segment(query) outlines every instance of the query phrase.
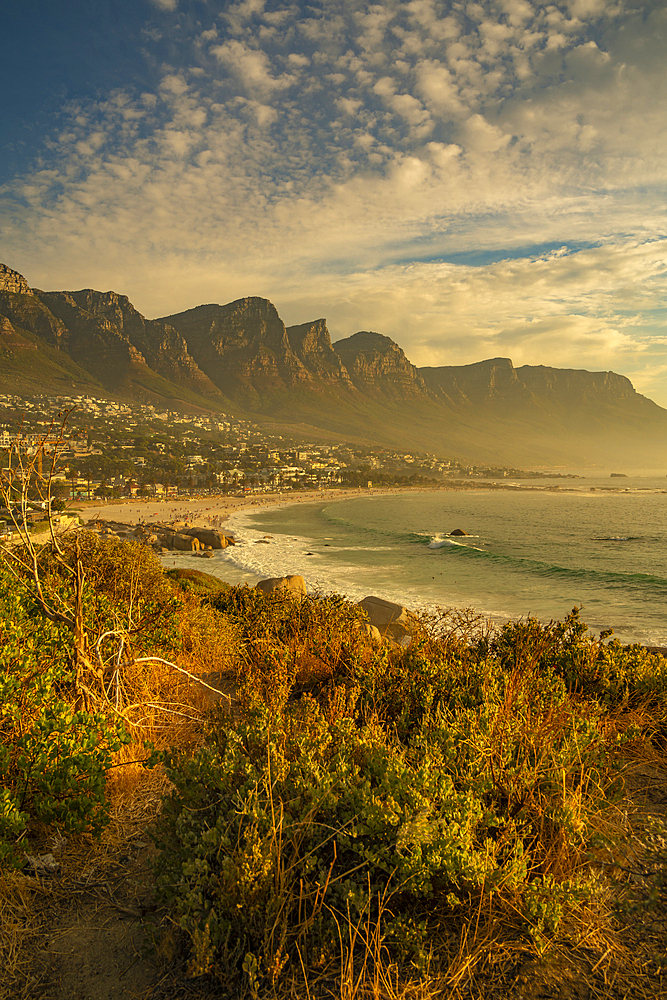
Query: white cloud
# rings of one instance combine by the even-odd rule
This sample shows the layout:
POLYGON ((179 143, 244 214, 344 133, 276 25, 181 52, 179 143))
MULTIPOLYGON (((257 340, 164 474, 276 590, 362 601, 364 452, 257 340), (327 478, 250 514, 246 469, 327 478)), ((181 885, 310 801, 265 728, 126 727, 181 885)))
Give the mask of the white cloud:
POLYGON ((162 78, 160 85, 161 90, 178 96, 186 92, 188 88, 188 84, 182 76, 177 74, 168 74, 162 78))
POLYGON ((292 65, 296 67, 304 67, 310 65, 311 60, 306 56, 302 54, 296 53, 290 53, 288 56, 288 62, 292 65))
POLYGON ((233 39, 223 44, 213 47, 211 51, 218 61, 237 77, 242 87, 250 94, 270 95, 273 91, 282 89, 291 85, 295 80, 294 76, 287 74, 277 77, 273 76, 271 72, 270 60, 266 53, 260 50, 252 48, 242 42, 233 39))
POLYGON ((261 0, 226 5, 220 16, 193 26, 172 0, 159 1, 176 15, 169 66, 151 54, 152 64, 166 67, 154 92, 123 88, 98 100, 65 109, 38 164, 2 191, 4 252, 35 267, 28 279, 41 286, 115 285, 153 316, 207 301, 257 294, 273 297, 294 323, 326 312, 339 337, 368 326, 396 337, 418 363, 464 362, 500 352, 533 362, 623 366, 646 372, 646 358, 665 356, 651 319, 665 306, 664 269, 665 191, 667 180, 665 12, 647 5, 635 13, 597 0, 570 0, 560 8, 526 0, 485 0, 462 7, 431 0, 367 5, 358 0, 336 0, 324 8, 285 6, 271 12, 261 0), (602 244, 576 253, 524 253, 524 258, 476 267, 430 262, 464 252, 554 244, 602 244))

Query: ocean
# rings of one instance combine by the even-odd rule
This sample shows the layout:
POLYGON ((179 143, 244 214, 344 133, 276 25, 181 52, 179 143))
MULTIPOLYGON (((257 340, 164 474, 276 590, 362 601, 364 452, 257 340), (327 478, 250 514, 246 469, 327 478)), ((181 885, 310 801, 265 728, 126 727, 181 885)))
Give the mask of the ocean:
POLYGON ((236 533, 238 543, 208 560, 182 555, 165 557, 165 564, 196 567, 234 583, 287 574, 302 574, 310 590, 337 591, 356 601, 372 593, 412 608, 447 607, 470 608, 496 622, 532 615, 543 622, 564 617, 575 605, 581 609, 581 617, 593 632, 611 628, 621 641, 667 646, 667 479, 643 477, 619 480, 589 477, 579 480, 552 481, 523 481, 498 490, 476 489, 380 494, 364 491, 352 499, 314 502, 292 502, 281 507, 247 510, 232 516, 225 526, 236 533), (454 528, 468 532, 465 537, 451 537, 454 528))

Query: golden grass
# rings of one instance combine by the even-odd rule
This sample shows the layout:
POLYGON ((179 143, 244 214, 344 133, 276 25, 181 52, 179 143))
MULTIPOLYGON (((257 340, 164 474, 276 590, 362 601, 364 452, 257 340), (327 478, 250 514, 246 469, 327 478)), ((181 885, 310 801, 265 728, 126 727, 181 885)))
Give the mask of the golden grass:
POLYGON ((30 974, 32 962, 31 947, 35 943, 37 936, 37 912, 32 885, 23 875, 8 875, 0 878, 0 998, 4 1000, 22 1000, 30 994, 33 985, 30 980, 30 974))
MULTIPOLYGON (((599 734, 602 742, 634 725, 642 734, 618 751, 622 797, 595 817, 596 832, 614 841, 613 849, 600 847, 591 858, 548 823, 535 790, 534 815, 538 817, 533 854, 539 861, 539 874, 560 877, 588 868, 600 876, 595 899, 576 908, 559 940, 525 934, 525 919, 511 893, 477 894, 463 916, 443 921, 434 928, 431 963, 420 973, 392 962, 384 939, 383 916, 391 910, 391 895, 381 901, 372 919, 368 908, 355 923, 347 913, 335 913, 341 953, 336 965, 310 966, 299 950, 282 978, 280 945, 275 949, 275 982, 270 975, 257 994, 268 1000, 435 1000, 456 1000, 585 996, 609 1000, 667 997, 657 960, 667 952, 667 908, 661 900, 652 911, 642 899, 645 884, 630 873, 646 860, 646 820, 667 812, 667 753, 660 733, 664 722, 649 705, 606 715, 599 734), (639 907, 628 918, 614 909, 631 888, 639 907)), ((319 689, 322 712, 329 721, 353 714, 355 694, 345 683, 345 665, 351 657, 360 668, 371 665, 377 649, 358 633, 333 632, 326 641, 295 628, 280 648, 260 635, 242 637, 234 622, 190 593, 184 593, 175 614, 181 644, 168 656, 163 649, 134 657, 129 637, 106 653, 105 694, 98 704, 122 716, 132 739, 116 753, 106 779, 111 822, 99 841, 73 836, 65 849, 69 870, 79 872, 103 867, 124 851, 128 842, 143 835, 158 815, 170 783, 160 766, 148 771, 143 765, 151 746, 195 751, 202 744, 205 719, 216 696, 195 677, 231 694, 237 680, 242 688, 241 705, 249 706, 249 690, 267 704, 284 705, 291 689, 319 689), (195 676, 189 677, 175 669, 174 664, 195 676)), ((31 949, 38 935, 39 894, 66 902, 72 886, 68 878, 41 886, 19 873, 0 878, 0 1000, 29 997, 31 949)), ((515 703, 526 693, 529 670, 510 671, 504 699, 493 721, 488 746, 477 748, 495 766, 499 761, 504 737, 516 724, 515 703)), ((462 647, 487 635, 486 624, 474 615, 442 615, 427 642, 462 647)), ((539 746, 548 744, 564 725, 556 710, 528 720, 524 736, 526 748, 539 763, 539 746)), ((584 785, 583 776, 563 775, 563 790, 575 818, 584 785)), ((201 996, 216 995, 216 987, 202 979, 201 996)), ((139 569, 129 588, 130 601, 136 599, 139 569)), ((126 593, 114 575, 113 588, 126 593)))

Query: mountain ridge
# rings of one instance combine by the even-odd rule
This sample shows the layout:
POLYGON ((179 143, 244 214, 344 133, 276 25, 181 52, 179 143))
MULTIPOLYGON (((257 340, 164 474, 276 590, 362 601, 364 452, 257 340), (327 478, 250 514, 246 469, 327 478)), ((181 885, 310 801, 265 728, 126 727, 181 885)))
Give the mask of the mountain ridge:
POLYGON ((65 385, 81 385, 87 393, 109 394, 179 409, 234 413, 279 427, 311 427, 314 434, 359 437, 376 444, 503 464, 600 464, 607 455, 615 461, 667 464, 667 410, 636 392, 629 379, 616 373, 525 365, 515 368, 510 358, 493 358, 463 366, 415 367, 398 344, 383 334, 363 330, 333 343, 324 318, 286 327, 271 301, 253 295, 222 305, 210 303, 156 319, 146 319, 122 293, 89 289, 51 292, 30 288, 24 276, 0 264, 0 393, 22 386, 33 393, 37 382, 62 392, 65 385))

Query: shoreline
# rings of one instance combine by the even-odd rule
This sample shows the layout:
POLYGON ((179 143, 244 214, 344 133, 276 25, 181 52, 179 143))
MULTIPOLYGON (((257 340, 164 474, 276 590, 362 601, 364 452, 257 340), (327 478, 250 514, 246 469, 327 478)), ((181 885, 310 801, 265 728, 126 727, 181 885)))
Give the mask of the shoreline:
MULTIPOLYGON (((300 509, 327 507, 336 501, 398 497, 423 497, 447 495, 475 493, 485 494, 489 491, 475 482, 457 488, 453 485, 373 488, 329 489, 299 493, 274 493, 228 496, 199 497, 177 502, 173 500, 126 500, 122 502, 86 503, 79 505, 84 521, 106 520, 135 525, 141 521, 146 529, 154 524, 176 520, 186 521, 189 526, 225 530, 245 541, 245 524, 250 531, 250 542, 262 542, 261 529, 247 522, 270 512, 293 507, 288 517, 290 532, 299 535, 300 509)), ((347 588, 316 559, 304 559, 316 552, 313 544, 304 537, 303 541, 312 551, 300 552, 300 546, 286 546, 285 560, 278 565, 279 550, 265 560, 262 545, 243 547, 238 551, 231 549, 207 560, 186 552, 163 552, 159 558, 165 570, 179 567, 197 569, 233 585, 246 584, 252 588, 260 579, 294 573, 301 575, 317 590, 332 590, 347 594, 347 588)), ((349 599, 358 600, 365 595, 357 588, 408 607, 432 607, 471 608, 497 625, 533 612, 544 622, 563 613, 535 607, 519 613, 512 607, 472 598, 466 589, 460 590, 455 578, 446 586, 447 593, 430 598, 430 589, 417 597, 409 587, 399 596, 394 585, 380 586, 380 579, 366 587, 362 582, 363 576, 350 587, 349 599)), ((591 633, 613 625, 617 637, 625 644, 639 643, 657 652, 667 646, 664 630, 649 622, 640 628, 630 621, 610 619, 611 610, 590 605, 585 616, 591 633)), ((552 496, 577 496, 576 509, 581 501, 601 499, 613 492, 628 495, 626 490, 590 490, 589 486, 576 490, 520 488, 507 484, 501 493, 545 493, 552 496)), ((587 594, 580 595, 575 584, 565 602, 569 607, 588 605, 587 594)), ((460 499, 454 504, 457 510, 467 509, 467 502, 460 499)), ((595 517, 588 503, 588 518, 595 517)), ((304 513, 305 523, 314 515, 304 513)))
POLYGON ((324 490, 301 495, 273 493, 245 497, 229 496, 209 497, 175 502, 171 500, 136 501, 132 499, 123 501, 83 501, 78 507, 89 520, 96 519, 123 522, 135 525, 142 519, 148 524, 154 521, 186 520, 194 527, 209 527, 214 518, 218 518, 221 525, 233 515, 246 508, 277 508, 292 504, 331 502, 362 497, 437 492, 454 488, 453 487, 390 487, 373 489, 355 488, 340 490, 324 490))
POLYGON ((210 527, 214 517, 220 527, 230 516, 245 508, 255 507, 259 508, 278 507, 293 504, 327 502, 363 497, 377 497, 391 495, 410 495, 431 493, 474 492, 547 493, 554 495, 575 495, 589 499, 596 499, 609 494, 648 493, 667 493, 666 489, 658 487, 614 486, 598 481, 593 485, 582 483, 578 486, 555 484, 526 480, 506 482, 473 479, 452 481, 430 486, 393 486, 332 488, 300 493, 285 493, 275 492, 245 496, 223 495, 186 499, 161 499, 83 500, 72 503, 91 519, 112 520, 135 524, 143 519, 147 524, 152 520, 186 520, 193 526, 210 527))

